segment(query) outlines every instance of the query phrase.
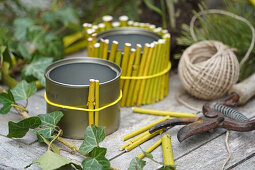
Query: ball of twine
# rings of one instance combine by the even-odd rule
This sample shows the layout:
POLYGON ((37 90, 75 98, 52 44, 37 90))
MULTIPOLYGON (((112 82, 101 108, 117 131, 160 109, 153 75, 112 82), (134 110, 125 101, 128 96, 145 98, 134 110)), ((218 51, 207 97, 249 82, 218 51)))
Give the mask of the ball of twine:
POLYGON ((201 11, 193 16, 190 25, 190 32, 193 40, 198 41, 193 28, 195 22, 198 17, 202 15, 213 14, 219 14, 228 16, 234 18, 247 24, 250 28, 252 32, 252 38, 250 46, 246 53, 242 59, 239 67, 239 63, 232 49, 220 42, 211 40, 206 41, 202 41, 194 44, 185 50, 180 60, 178 68, 179 76, 184 87, 190 94, 198 98, 203 99, 214 99, 222 96, 228 91, 230 87, 238 81, 240 69, 247 60, 254 46, 255 40, 255 31, 251 23, 246 19, 242 17, 229 12, 215 9, 201 11))
POLYGON ((239 63, 233 51, 228 47, 222 43, 217 41, 207 40, 209 41, 202 41, 194 44, 186 49, 183 54, 179 63, 178 70, 181 81, 187 91, 192 95, 198 98, 207 100, 216 98, 220 97, 226 93, 230 87, 238 81, 239 75, 239 63))

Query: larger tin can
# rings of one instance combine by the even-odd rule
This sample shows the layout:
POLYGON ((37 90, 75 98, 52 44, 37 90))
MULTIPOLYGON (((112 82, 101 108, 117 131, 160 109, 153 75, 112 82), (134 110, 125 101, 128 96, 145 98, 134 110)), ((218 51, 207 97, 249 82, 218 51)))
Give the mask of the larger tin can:
MULTIPOLYGON (((109 61, 97 58, 83 57, 78 57, 74 58, 69 58, 57 61, 48 67, 45 72, 46 82, 46 92, 48 100, 54 103, 64 105, 87 108, 87 104, 89 88, 89 79, 95 79, 100 81, 99 88, 100 97, 99 102, 101 107, 115 101, 120 96, 120 80, 121 70, 119 66, 109 61)), ((88 125, 88 112, 83 111, 71 110, 53 106, 47 103, 47 111, 50 112, 58 110, 62 111, 64 115, 59 124, 60 127, 63 131, 63 136, 65 137, 77 139, 83 139, 85 130, 88 125)), ((112 133, 118 129, 120 120, 120 107, 119 103, 104 109, 99 112, 99 126, 106 126, 105 133, 108 134, 112 133)))

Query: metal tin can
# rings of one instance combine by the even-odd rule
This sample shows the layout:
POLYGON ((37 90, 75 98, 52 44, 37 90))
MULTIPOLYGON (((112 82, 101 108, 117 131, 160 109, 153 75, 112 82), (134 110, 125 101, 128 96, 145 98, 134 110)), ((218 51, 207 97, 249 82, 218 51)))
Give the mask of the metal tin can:
MULTIPOLYGON (((99 80, 99 91, 100 97, 99 102, 101 107, 115 101, 120 96, 120 86, 119 88, 121 71, 119 66, 109 61, 97 58, 85 57, 76 57, 74 58, 69 58, 57 61, 48 67, 45 72, 46 82, 46 91, 47 97, 51 102, 64 105, 87 108, 87 104, 89 88, 89 79, 94 79, 99 80)), ((88 112, 66 109, 53 106, 47 103, 47 111, 50 112, 58 110, 62 111, 64 115, 59 124, 60 127, 63 131, 63 136, 68 138, 83 139, 85 130, 88 125, 88 112)), ((108 134, 112 133, 118 129, 120 120, 120 107, 119 103, 104 109, 99 112, 99 126, 106 126, 105 133, 108 134)))
POLYGON ((110 43, 109 42, 108 52, 110 52, 111 47, 114 40, 118 42, 119 43, 118 48, 120 50, 124 51, 125 42, 126 43, 130 43, 132 46, 132 48, 136 48, 136 45, 141 43, 142 47, 147 43, 152 43, 153 41, 157 41, 162 38, 160 35, 149 30, 144 29, 140 28, 132 27, 120 27, 122 28, 118 28, 107 30, 102 32, 97 35, 97 40, 104 39, 108 39, 110 43))

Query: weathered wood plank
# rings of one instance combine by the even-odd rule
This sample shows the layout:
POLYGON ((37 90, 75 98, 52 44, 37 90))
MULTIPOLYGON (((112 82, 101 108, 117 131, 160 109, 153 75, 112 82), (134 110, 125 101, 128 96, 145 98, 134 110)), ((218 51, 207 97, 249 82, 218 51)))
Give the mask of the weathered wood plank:
POLYGON ((248 159, 232 168, 233 167, 228 168, 230 169, 230 168, 234 170, 254 170, 255 168, 255 153, 254 153, 251 158, 248 159))

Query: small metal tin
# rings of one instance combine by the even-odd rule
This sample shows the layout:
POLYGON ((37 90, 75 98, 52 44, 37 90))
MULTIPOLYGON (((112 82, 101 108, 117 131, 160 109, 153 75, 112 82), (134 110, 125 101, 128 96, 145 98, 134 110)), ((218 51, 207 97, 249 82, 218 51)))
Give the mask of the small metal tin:
MULTIPOLYGON (((87 103, 89 88, 89 79, 95 79, 100 81, 99 88, 100 97, 99 102, 101 107, 115 101, 120 96, 120 80, 121 70, 119 66, 109 61, 97 58, 85 57, 76 57, 74 58, 69 58, 57 61, 48 67, 45 72, 46 82, 46 92, 48 99, 52 102, 63 105, 73 106, 87 108, 87 103)), ((63 136, 65 137, 77 139, 83 139, 85 130, 88 125, 88 112, 60 108, 47 104, 47 111, 50 112, 58 110, 62 111, 64 115, 59 124, 60 127, 63 131, 63 136)), ((100 111, 99 114, 99 126, 105 126, 106 135, 112 133, 118 129, 120 120, 120 106, 118 101, 118 103, 100 111)))
POLYGON ((124 51, 124 49, 125 43, 129 43, 133 46, 131 47, 135 49, 137 44, 141 44, 143 47, 145 43, 152 43, 153 41, 157 41, 162 38, 160 35, 149 30, 135 27, 119 27, 121 28, 117 28, 108 30, 102 32, 97 35, 97 39, 98 41, 101 39, 109 39, 109 43, 110 42, 108 51, 110 52, 110 49, 112 45, 112 41, 116 40, 119 44, 118 45, 118 49, 122 51, 124 51))

